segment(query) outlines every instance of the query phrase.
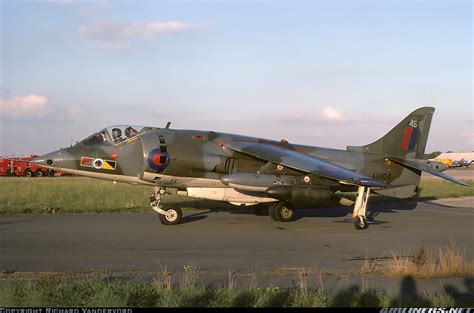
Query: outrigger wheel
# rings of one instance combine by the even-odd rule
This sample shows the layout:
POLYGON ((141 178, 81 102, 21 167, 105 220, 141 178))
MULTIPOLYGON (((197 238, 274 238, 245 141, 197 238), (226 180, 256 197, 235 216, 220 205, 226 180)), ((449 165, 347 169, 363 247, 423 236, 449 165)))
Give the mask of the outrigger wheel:
POLYGON ((182 211, 178 206, 177 208, 173 208, 163 209, 167 213, 165 214, 159 214, 159 218, 161 223, 165 225, 175 225, 180 223, 182 219, 182 211))
POLYGON ((365 216, 357 216, 354 220, 354 227, 359 230, 363 230, 368 228, 369 226, 369 225, 365 216))

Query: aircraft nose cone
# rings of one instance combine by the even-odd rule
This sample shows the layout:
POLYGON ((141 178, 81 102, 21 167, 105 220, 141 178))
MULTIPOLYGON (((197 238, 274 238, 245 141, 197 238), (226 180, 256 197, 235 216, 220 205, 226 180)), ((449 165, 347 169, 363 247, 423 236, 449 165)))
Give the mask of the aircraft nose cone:
POLYGON ((39 165, 45 167, 51 167, 49 168, 56 167, 60 167, 60 164, 62 159, 61 154, 62 150, 58 150, 41 156, 39 156, 32 160, 31 162, 37 165, 39 165))

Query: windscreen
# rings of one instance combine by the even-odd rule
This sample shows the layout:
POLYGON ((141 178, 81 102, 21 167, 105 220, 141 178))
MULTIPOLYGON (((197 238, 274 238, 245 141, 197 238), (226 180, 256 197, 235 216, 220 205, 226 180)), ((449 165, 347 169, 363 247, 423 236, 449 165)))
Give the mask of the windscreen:
POLYGON ((83 140, 82 143, 87 146, 106 145, 111 145, 111 142, 107 135, 106 129, 101 131, 96 133, 83 140))

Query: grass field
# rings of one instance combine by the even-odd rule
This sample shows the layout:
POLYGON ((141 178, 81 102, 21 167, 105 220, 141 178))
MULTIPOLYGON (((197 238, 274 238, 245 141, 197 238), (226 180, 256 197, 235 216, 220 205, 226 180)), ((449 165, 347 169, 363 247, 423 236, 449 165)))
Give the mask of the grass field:
MULTIPOLYGON (((17 177, 1 177, 0 182, 0 214, 37 213, 51 213, 55 212, 70 213, 115 212, 138 212, 149 211, 149 197, 152 191, 152 187, 131 185, 119 183, 113 184, 112 182, 80 177, 29 178, 17 177)), ((420 199, 429 199, 470 196, 474 196, 474 181, 466 181, 471 187, 465 187, 442 181, 422 181, 420 199)), ((218 209, 223 206, 229 206, 218 202, 198 200, 185 197, 173 196, 165 196, 163 203, 174 203, 186 208, 209 208, 218 209)), ((393 201, 394 199, 383 197, 373 196, 370 201, 393 201)), ((354 194, 348 196, 354 198, 354 194)))
POLYGON ((394 295, 372 289, 355 286, 329 294, 319 289, 306 288, 302 287, 286 288, 271 287, 265 288, 244 288, 240 289, 226 288, 217 289, 204 287, 193 284, 173 286, 164 285, 158 281, 152 282, 125 282, 118 280, 111 280, 96 278, 84 278, 72 280, 46 274, 42 277, 26 281, 19 280, 9 281, 3 281, 0 285, 0 302, 2 306, 47 307, 72 307, 76 306, 95 307, 123 307, 127 306, 138 307, 408 307, 469 307, 474 305, 474 300, 468 295, 455 296, 445 293, 434 295, 394 295))

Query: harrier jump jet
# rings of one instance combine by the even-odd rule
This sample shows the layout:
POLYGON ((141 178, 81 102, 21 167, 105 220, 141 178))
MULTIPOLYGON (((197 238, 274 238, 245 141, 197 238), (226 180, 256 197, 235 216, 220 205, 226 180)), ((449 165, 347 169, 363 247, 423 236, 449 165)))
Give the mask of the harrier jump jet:
POLYGON ((38 157, 34 162, 40 165, 76 175, 121 182, 155 186, 150 206, 159 213, 161 222, 166 225, 179 224, 182 218, 182 211, 179 207, 166 208, 160 203, 163 195, 171 192, 190 197, 228 202, 237 205, 268 205, 270 217, 276 221, 287 222, 295 219, 295 204, 302 202, 316 202, 329 199, 338 191, 358 191, 355 202, 340 197, 341 204, 354 205, 353 216, 355 229, 366 229, 369 224, 366 213, 367 203, 371 192, 395 198, 408 198, 416 195, 422 172, 427 172, 461 185, 466 184, 430 167, 423 158, 433 114, 435 109, 431 107, 423 107, 411 113, 381 139, 365 146, 349 146, 344 150, 340 150, 294 144, 284 140, 276 141, 211 131, 169 129, 170 123, 164 128, 129 126, 115 126, 103 129, 73 146, 38 157))

